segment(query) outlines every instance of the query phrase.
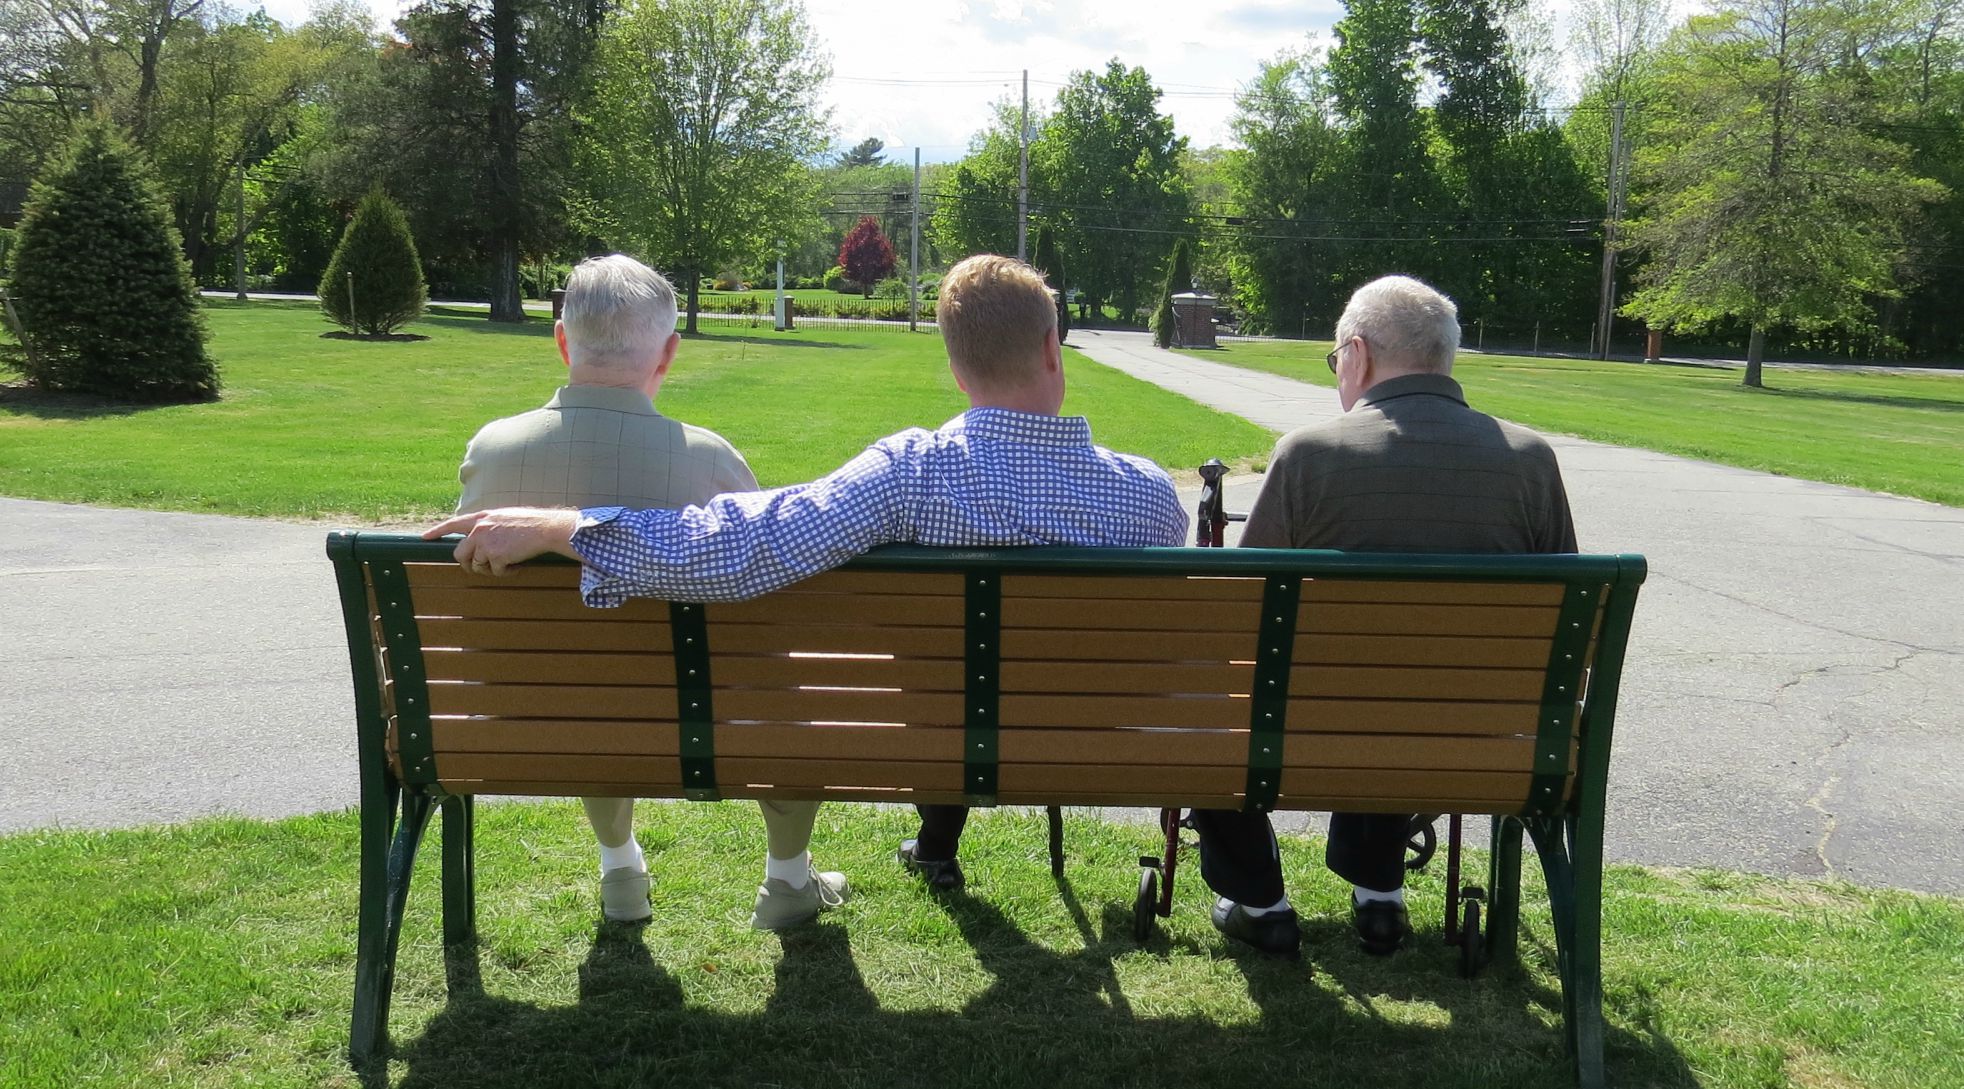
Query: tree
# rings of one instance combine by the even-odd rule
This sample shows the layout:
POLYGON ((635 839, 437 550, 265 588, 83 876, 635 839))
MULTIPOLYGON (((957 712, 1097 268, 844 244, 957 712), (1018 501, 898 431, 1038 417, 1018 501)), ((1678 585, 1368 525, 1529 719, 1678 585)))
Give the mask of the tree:
POLYGON ((844 168, 878 166, 885 163, 882 153, 884 146, 882 139, 868 137, 840 156, 836 165, 844 168))
MULTIPOLYGON (((953 259, 977 253, 1014 254, 1016 250, 1017 198, 1020 144, 1017 133, 1020 114, 1015 103, 1004 100, 994 103, 991 123, 971 138, 967 155, 954 167, 942 191, 930 223, 930 235, 937 247, 953 259)), ((1031 187, 1041 190, 1044 186, 1041 158, 1033 152, 1031 166, 1031 187)))
POLYGON ((1128 68, 1114 58, 1100 71, 1073 72, 1031 149, 1033 171, 1043 182, 1035 201, 1043 219, 1057 227, 1059 244, 1081 294, 1095 311, 1106 300, 1116 301, 1121 319, 1129 322, 1143 298, 1167 238, 1189 229, 1190 202, 1180 167, 1187 140, 1176 135, 1172 118, 1157 109, 1161 93, 1142 68, 1128 68))
POLYGON ((1161 348, 1170 347, 1179 338, 1172 301, 1172 295, 1192 291, 1192 259, 1191 250, 1186 239, 1180 239, 1175 243, 1168 262, 1167 274, 1152 321, 1151 329, 1155 345, 1161 348))
POLYGON ((105 122, 89 122, 79 129, 69 152, 34 189, 20 225, 12 263, 11 290, 33 350, 26 376, 33 385, 49 391, 76 391, 138 401, 194 401, 214 399, 219 389, 219 374, 204 348, 205 331, 196 292, 164 205, 143 162, 105 122))
POLYGON ((844 268, 851 280, 861 285, 867 296, 871 296, 874 285, 892 274, 896 265, 896 256, 893 248, 876 219, 865 215, 844 238, 838 252, 838 265, 844 268))
POLYGON ((421 314, 429 298, 413 238, 401 209, 376 187, 362 201, 329 262, 318 289, 322 312, 352 334, 383 338, 421 314))
POLYGON ((696 331, 697 285, 703 272, 773 252, 779 239, 798 236, 810 215, 812 179, 805 163, 827 146, 829 129, 816 97, 829 72, 797 0, 630 0, 603 34, 598 73, 579 148, 586 198, 579 207, 581 222, 596 235, 629 238, 675 272, 687 289, 687 331, 696 331))
POLYGON ((422 0, 405 9, 395 24, 398 39, 386 42, 361 65, 339 73, 330 102, 333 140, 316 172, 329 199, 350 207, 375 183, 404 201, 426 262, 441 291, 489 296, 492 321, 523 322, 519 264, 527 255, 566 249, 573 243, 566 234, 573 103, 588 92, 593 44, 607 6, 600 0, 422 0))
POLYGON ((1332 217, 1350 180, 1345 174, 1344 134, 1333 121, 1331 100, 1324 71, 1307 52, 1291 51, 1263 64, 1258 75, 1237 98, 1231 128, 1242 149, 1231 152, 1222 166, 1232 203, 1246 214, 1227 248, 1235 305, 1247 315, 1247 328, 1285 335, 1300 335, 1311 315, 1327 324, 1341 305, 1329 265, 1342 243, 1328 240, 1331 230, 1320 225, 1332 217))
POLYGON ((1066 339, 1070 328, 1068 304, 1066 300, 1066 278, 1061 254, 1056 244, 1054 229, 1047 225, 1039 226, 1033 258, 1034 265, 1044 276, 1046 284, 1056 295, 1058 337, 1061 344, 1066 339))
POLYGON ((1430 129, 1418 108, 1420 47, 1417 9, 1413 0, 1347 0, 1348 14, 1333 27, 1338 43, 1329 56, 1326 71, 1333 112, 1344 125, 1344 173, 1353 181, 1342 188, 1339 215, 1361 231, 1350 243, 1335 250, 1331 264, 1343 293, 1393 267, 1428 276, 1435 265, 1430 238, 1410 226, 1439 214, 1438 187, 1427 151, 1430 129))
POLYGON ((1656 144, 1637 158, 1647 211, 1632 224, 1632 238, 1648 258, 1627 311, 1657 327, 1702 327, 1727 318, 1750 327, 1745 384, 1759 386, 1766 331, 1775 325, 1804 329, 1862 325, 1871 320, 1871 299, 1895 297, 1908 233, 1921 204, 1944 196, 1942 186, 1908 173, 1906 149, 1874 132, 1874 107, 1860 78, 1839 62, 1845 10, 1829 0, 1731 0, 1714 15, 1693 19, 1665 60, 1663 115, 1653 130, 1656 144))

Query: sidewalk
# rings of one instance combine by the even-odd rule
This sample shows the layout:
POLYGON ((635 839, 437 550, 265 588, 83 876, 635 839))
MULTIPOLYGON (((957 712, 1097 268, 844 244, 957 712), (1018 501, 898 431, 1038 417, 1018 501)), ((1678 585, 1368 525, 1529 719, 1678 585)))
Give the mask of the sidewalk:
MULTIPOLYGON (((1612 763, 1610 850, 1618 859, 1846 878, 1861 883, 1964 893, 1964 852, 1948 804, 1964 791, 1964 509, 1550 435, 1564 471, 1583 549, 1644 552, 1652 569, 1637 611, 1612 763)), ((1097 361, 1273 429, 1285 430, 1339 414, 1334 390, 1153 348, 1145 334, 1072 331, 1071 345, 1097 361)), ((1251 479, 1229 489, 1229 505, 1245 510, 1257 487, 1251 479)), ((1305 349, 1304 370, 1324 364, 1305 349)))

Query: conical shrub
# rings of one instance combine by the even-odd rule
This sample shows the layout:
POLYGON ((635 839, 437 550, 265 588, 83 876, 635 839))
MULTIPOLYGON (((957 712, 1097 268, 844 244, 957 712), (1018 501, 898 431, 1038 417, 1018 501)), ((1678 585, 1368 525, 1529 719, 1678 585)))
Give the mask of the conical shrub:
POLYGON ((353 334, 368 336, 388 335, 420 315, 428 301, 427 289, 413 239, 402 210, 377 187, 364 196, 333 255, 318 288, 321 307, 328 318, 353 334))
POLYGON ((1176 338, 1176 321, 1171 299, 1172 295, 1192 291, 1192 266, 1190 248, 1186 239, 1180 239, 1176 243, 1170 256, 1166 279, 1151 325, 1154 343, 1161 348, 1170 347, 1176 338))
POLYGON ((161 402, 209 400, 219 392, 218 371, 205 350, 206 333, 197 293, 176 231, 142 158, 105 122, 81 124, 65 156, 53 164, 33 188, 14 242, 9 289, 33 350, 20 366, 29 382, 42 390, 92 393, 120 400, 161 402))

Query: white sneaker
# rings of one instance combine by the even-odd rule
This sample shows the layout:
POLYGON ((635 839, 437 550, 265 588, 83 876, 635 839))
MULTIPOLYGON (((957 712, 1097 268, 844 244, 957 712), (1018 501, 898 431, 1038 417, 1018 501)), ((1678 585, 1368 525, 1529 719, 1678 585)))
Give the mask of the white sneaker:
POLYGON ((601 892, 603 912, 606 919, 619 922, 634 922, 648 919, 652 914, 649 901, 651 883, 648 873, 643 869, 622 867, 606 871, 601 878, 601 892))
POLYGON ((759 887, 751 921, 752 928, 776 931, 798 926, 815 919, 820 912, 839 906, 850 896, 849 884, 844 874, 837 872, 819 872, 814 869, 808 872, 808 879, 802 887, 794 888, 783 879, 769 878, 759 887))

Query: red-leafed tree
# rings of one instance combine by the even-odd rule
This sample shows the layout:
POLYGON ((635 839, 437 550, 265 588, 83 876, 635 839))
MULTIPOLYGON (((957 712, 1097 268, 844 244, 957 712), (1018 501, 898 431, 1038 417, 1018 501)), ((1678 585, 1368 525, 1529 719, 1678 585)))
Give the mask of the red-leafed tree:
POLYGON ((892 275, 896 266, 896 254, 891 244, 882 231, 876 217, 864 216, 842 239, 837 261, 846 271, 849 278, 860 285, 863 291, 870 297, 877 282, 892 275))

